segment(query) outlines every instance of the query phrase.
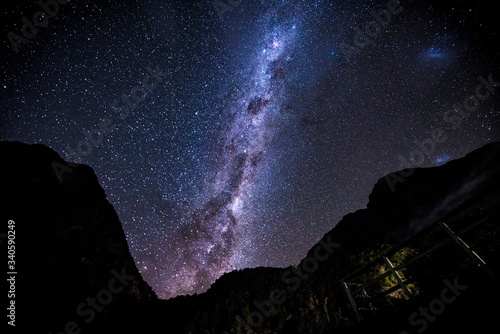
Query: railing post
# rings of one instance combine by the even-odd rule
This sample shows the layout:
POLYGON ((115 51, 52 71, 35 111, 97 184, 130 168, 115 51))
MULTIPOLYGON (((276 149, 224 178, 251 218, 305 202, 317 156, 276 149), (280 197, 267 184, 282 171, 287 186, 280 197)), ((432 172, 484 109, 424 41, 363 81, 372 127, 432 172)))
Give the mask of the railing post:
POLYGON ((349 288, 346 283, 347 282, 342 281, 342 284, 350 302, 355 312, 357 320, 360 322, 361 322, 361 317, 358 311, 358 309, 354 299, 351 293, 349 288))
POLYGON ((472 259, 478 263, 480 267, 486 271, 492 278, 494 278, 494 274, 483 259, 468 246, 459 236, 455 234, 453 230, 443 222, 442 221, 438 222, 438 223, 441 228, 448 233, 448 234, 472 259))
POLYGON ((382 257, 384 261, 393 275, 396 279, 406 295, 409 296, 410 296, 410 292, 407 287, 404 283, 401 276, 400 275, 395 269, 394 271, 394 267, 392 263, 386 256, 382 257))

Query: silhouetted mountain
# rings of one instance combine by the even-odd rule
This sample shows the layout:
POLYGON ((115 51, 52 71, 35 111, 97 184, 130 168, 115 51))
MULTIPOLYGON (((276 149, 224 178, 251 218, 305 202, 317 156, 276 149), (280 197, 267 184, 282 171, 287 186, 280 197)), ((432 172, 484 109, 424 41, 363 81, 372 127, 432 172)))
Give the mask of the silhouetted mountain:
POLYGON ((42 145, 28 145, 17 142, 0 142, 0 150, 2 159, 1 188, 4 194, 3 229, 7 227, 7 220, 15 221, 15 227, 16 315, 16 327, 35 325, 39 332, 64 332, 67 322, 74 321, 85 333, 93 330, 102 319, 107 319, 118 311, 123 312, 121 305, 141 300, 149 300, 157 297, 139 273, 129 251, 125 235, 115 210, 108 201, 92 169, 81 164, 70 172, 63 173, 64 179, 60 182, 52 166, 69 168, 63 160, 52 150, 42 145), (87 298, 99 298, 107 303, 111 295, 112 300, 99 313, 89 306, 87 298), (111 289, 120 293, 108 293, 110 281, 114 281, 111 289))
POLYGON ((361 333, 372 331, 379 333, 432 333, 467 329, 481 332, 492 326, 499 311, 497 285, 500 266, 500 211, 500 143, 489 144, 461 158, 438 167, 397 172, 378 181, 371 194, 366 208, 347 215, 311 249, 301 263, 287 268, 255 268, 227 273, 217 280, 205 294, 159 300, 139 273, 130 254, 120 222, 91 168, 83 165, 69 166, 52 150, 42 145, 28 145, 17 142, 0 142, 2 176, 0 185, 4 193, 4 222, 14 220, 16 235, 16 329, 27 327, 43 332, 122 333, 361 333), (409 293, 403 294, 397 278, 389 274, 374 282, 377 276, 387 272, 389 258, 409 293), (439 221, 445 222, 461 238, 454 242, 439 221), (486 264, 479 264, 478 255, 486 264), (458 245, 463 240, 468 246, 458 245))

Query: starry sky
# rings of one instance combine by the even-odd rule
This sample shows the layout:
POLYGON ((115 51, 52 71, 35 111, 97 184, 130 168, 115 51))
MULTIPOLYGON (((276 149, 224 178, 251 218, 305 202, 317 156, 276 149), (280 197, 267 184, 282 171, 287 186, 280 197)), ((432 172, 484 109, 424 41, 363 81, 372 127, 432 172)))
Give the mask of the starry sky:
POLYGON ((283 267, 300 262, 310 248, 346 214, 365 207, 371 190, 378 179, 400 168, 438 166, 491 142, 500 140, 500 113, 495 85, 479 89, 482 99, 466 99, 475 93, 480 80, 500 81, 498 30, 493 10, 487 1, 378 1, 279 0, 204 1, 135 0, 73 1, 48 7, 46 15, 36 15, 38 27, 33 25, 33 14, 42 9, 35 1, 20 0, 1 5, 2 26, 0 99, 1 107, 0 140, 47 144, 66 160, 91 165, 122 222, 130 249, 139 270, 160 298, 205 292, 218 277, 231 270, 263 266, 283 267), (439 142, 422 146, 437 131, 442 134, 439 142), (23 16, 29 22, 23 37, 23 16))

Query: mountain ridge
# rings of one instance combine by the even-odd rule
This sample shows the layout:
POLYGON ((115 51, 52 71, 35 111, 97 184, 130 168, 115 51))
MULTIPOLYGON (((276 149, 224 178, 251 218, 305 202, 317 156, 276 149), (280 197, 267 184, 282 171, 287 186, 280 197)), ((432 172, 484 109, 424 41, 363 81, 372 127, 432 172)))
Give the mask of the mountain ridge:
MULTIPOLYGON (((313 246, 298 264, 282 268, 261 267, 230 272, 223 275, 203 294, 159 300, 152 289, 142 278, 129 251, 124 232, 116 212, 108 200, 92 168, 84 165, 70 166, 57 153, 44 145, 0 142, 0 150, 5 161, 1 164, 2 186, 10 195, 5 204, 10 218, 17 223, 19 246, 18 261, 26 269, 18 277, 18 284, 28 287, 18 296, 20 324, 23 314, 29 314, 31 319, 40 319, 38 330, 60 332, 72 321, 84 332, 103 333, 110 330, 124 332, 164 330, 169 333, 306 333, 355 332, 361 328, 353 319, 353 312, 340 284, 341 280, 361 266, 365 258, 385 245, 394 247, 487 192, 479 207, 474 201, 472 210, 465 208, 461 216, 476 217, 476 211, 490 212, 499 201, 500 177, 500 143, 491 143, 460 158, 433 168, 418 168, 392 191, 385 176, 378 180, 369 196, 367 207, 348 214, 313 246), (117 281, 123 281, 124 289, 112 295, 112 300, 100 310, 94 308, 93 316, 88 298, 105 301, 106 290, 115 290, 117 281), (54 161, 70 168, 62 176, 62 183, 53 165, 54 161), (127 275, 133 276, 129 283, 126 279, 127 275)), ((487 259, 498 269, 498 251, 494 243, 492 256, 487 259)), ((489 228, 496 228, 492 222, 489 228)))

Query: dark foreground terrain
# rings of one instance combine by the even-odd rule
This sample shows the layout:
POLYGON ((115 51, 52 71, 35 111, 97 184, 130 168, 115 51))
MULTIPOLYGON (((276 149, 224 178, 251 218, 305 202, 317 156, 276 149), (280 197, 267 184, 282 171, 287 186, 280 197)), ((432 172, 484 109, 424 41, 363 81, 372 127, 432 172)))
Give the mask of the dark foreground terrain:
MULTIPOLYGON (((52 150, 42 145, 28 145, 18 142, 0 142, 2 205, 2 234, 15 229, 15 284, 5 287, 15 292, 15 328, 16 332, 26 328, 41 333, 334 333, 436 333, 472 330, 479 333, 498 327, 496 321, 500 308, 498 287, 500 270, 500 143, 489 144, 459 159, 439 167, 417 169, 388 176, 394 183, 394 192, 384 177, 374 186, 366 208, 347 215, 311 249, 301 263, 287 268, 257 268, 227 273, 213 284, 209 291, 200 295, 178 297, 167 301, 158 299, 152 289, 142 278, 131 256, 121 224, 91 168, 83 165, 71 167, 52 150)), ((7 239, 2 238, 2 244, 6 249, 7 239)))

